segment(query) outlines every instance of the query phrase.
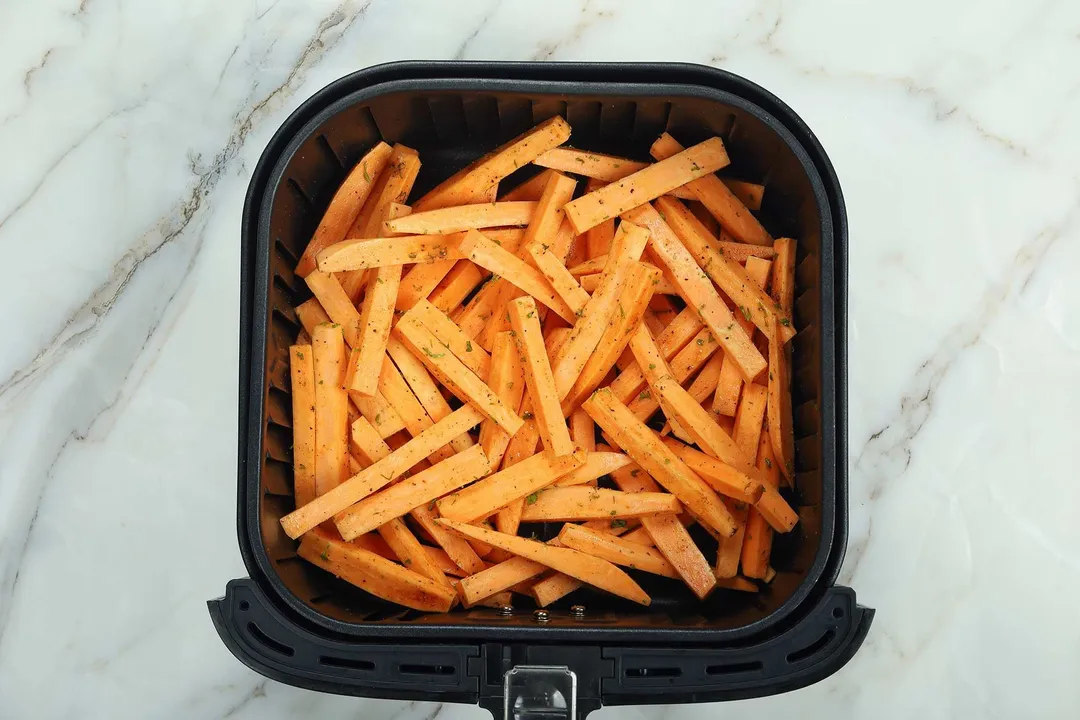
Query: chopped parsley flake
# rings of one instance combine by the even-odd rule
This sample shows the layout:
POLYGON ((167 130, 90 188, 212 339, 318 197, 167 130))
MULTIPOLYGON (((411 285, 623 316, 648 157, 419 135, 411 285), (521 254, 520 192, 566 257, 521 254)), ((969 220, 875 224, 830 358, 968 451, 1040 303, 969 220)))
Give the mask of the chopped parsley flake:
POLYGON ((616 519, 611 521, 610 526, 612 529, 621 528, 626 528, 627 524, 626 520, 622 519, 616 519))
POLYGON ((429 348, 425 347, 424 346, 423 350, 426 355, 434 359, 445 357, 445 353, 436 353, 432 352, 429 348))
POLYGON ((538 499, 538 493, 534 492, 526 497, 526 503, 530 505, 535 504, 538 499))

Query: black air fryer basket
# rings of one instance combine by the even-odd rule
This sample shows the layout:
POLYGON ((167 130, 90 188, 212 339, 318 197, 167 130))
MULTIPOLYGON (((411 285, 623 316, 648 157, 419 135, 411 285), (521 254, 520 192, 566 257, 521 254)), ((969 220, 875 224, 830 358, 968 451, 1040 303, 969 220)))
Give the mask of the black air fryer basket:
POLYGON ((259 160, 247 193, 242 225, 238 501, 238 541, 250 577, 229 582, 224 597, 208 603, 221 639, 242 662, 267 677, 313 690, 358 696, 480 704, 501 718, 506 706, 520 717, 537 706, 562 707, 564 717, 580 717, 603 705, 718 701, 774 694, 807 686, 839 670, 858 650, 874 617, 848 588, 834 586, 847 541, 846 407, 846 216, 841 189, 828 157, 802 120, 776 97, 738 76, 702 66, 661 64, 398 63, 360 71, 334 82, 306 101, 279 129, 259 160), (665 129, 687 146, 715 134, 724 139, 735 175, 767 185, 760 216, 773 235, 798 238, 793 366, 796 492, 788 497, 801 516, 794 532, 776 537, 772 562, 778 577, 759 595, 718 590, 702 603, 677 583, 641 578, 654 603, 647 609, 583 588, 550 608, 547 623, 523 606, 509 616, 488 608, 460 609, 445 615, 418 613, 385 603, 299 560, 278 520, 293 509, 288 349, 300 328, 292 308, 308 297, 305 283, 291 272, 337 186, 362 154, 380 139, 417 148, 423 161, 415 197, 494 146, 557 113, 571 122, 571 145, 639 158, 665 129))

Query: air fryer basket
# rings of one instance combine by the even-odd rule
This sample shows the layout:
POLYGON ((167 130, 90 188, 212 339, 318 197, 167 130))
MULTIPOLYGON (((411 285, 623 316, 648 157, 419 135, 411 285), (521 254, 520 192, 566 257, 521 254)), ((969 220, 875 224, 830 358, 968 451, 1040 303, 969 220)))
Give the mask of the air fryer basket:
POLYGON ((242 292, 240 445, 238 533, 251 580, 235 582, 211 611, 227 644, 249 664, 272 677, 318 689, 372 696, 457 700, 491 705, 505 669, 524 662, 579 667, 583 711, 604 702, 681 702, 764 694, 807 684, 835 670, 857 649, 873 615, 856 605, 851 591, 832 587, 846 543, 844 320, 846 222, 839 187, 825 154, 795 114, 763 90, 729 74, 693 66, 397 64, 357 73, 326 87, 293 114, 270 143, 253 177, 245 207, 242 292), (391 606, 299 560, 278 520, 293 509, 288 349, 300 328, 292 309, 310 295, 292 270, 336 187, 362 154, 380 139, 418 149, 423 163, 414 196, 418 196, 480 154, 556 113, 573 126, 571 145, 643 159, 654 137, 667 130, 686 145, 719 134, 729 150, 731 175, 767 185, 760 216, 772 235, 798 238, 793 366, 796 490, 789 498, 801 517, 795 532, 776 537, 773 564, 779 575, 759 596, 720 590, 701 603, 678 582, 649 576, 638 578, 654 600, 647 609, 583 588, 549 609, 553 620, 539 626, 526 606, 508 618, 488 609, 458 610, 447 615, 423 614, 391 606), (585 618, 572 617, 566 610, 572 603, 586 606, 585 618))

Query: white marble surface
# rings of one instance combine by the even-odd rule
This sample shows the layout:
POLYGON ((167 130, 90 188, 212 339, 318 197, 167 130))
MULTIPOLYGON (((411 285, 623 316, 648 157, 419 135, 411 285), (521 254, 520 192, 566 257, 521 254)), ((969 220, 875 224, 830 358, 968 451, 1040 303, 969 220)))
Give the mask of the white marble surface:
POLYGON ((816 686, 784 696, 717 706, 606 710, 596 717, 855 718, 1074 718, 1080 715, 1080 522, 1080 483, 1067 455, 1077 441, 1080 360, 1080 6, 1073 2, 777 1, 651 3, 592 0, 429 2, 286 0, 120 2, 116 0, 12 0, 0 5, 0 247, 8 267, 2 287, 0 374, 0 718, 479 718, 477 708, 336 698, 271 683, 240 666, 217 639, 203 604, 243 571, 234 531, 239 215, 249 174, 266 140, 291 110, 322 85, 357 68, 395 59, 679 60, 714 64, 744 75, 780 94, 814 128, 835 163, 846 192, 850 221, 850 443, 852 539, 842 577, 879 616, 863 649, 846 669, 816 686))

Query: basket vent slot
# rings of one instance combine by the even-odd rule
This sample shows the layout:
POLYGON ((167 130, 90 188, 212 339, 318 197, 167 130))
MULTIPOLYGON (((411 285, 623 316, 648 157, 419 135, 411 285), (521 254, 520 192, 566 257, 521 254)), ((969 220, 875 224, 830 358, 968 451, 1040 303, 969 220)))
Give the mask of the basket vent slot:
POLYGON ((813 643, 802 649, 788 654, 787 659, 787 663, 798 663, 809 658, 823 650, 836 636, 836 630, 830 629, 823 634, 820 638, 813 643))
POLYGON ((271 651, 284 656, 291 657, 295 654, 295 650, 287 645, 276 640, 265 633, 253 622, 248 622, 247 628, 252 638, 257 641, 271 651))

